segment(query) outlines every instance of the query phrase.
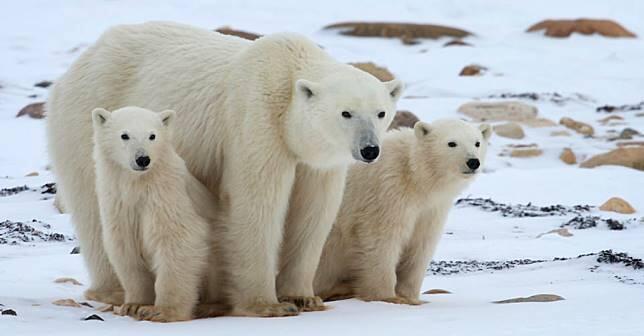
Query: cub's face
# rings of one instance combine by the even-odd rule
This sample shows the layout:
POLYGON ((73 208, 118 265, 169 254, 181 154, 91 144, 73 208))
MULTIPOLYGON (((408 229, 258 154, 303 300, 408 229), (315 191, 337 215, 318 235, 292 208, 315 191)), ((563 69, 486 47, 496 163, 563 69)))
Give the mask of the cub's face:
POLYGON ((136 107, 125 107, 112 112, 99 108, 95 109, 92 114, 95 138, 95 148, 124 168, 136 172, 142 173, 152 168, 157 160, 161 159, 166 146, 170 143, 170 132, 169 128, 173 121, 176 112, 168 110, 158 113, 136 107))
POLYGON ((468 179, 480 172, 484 163, 491 130, 490 126, 486 124, 476 126, 457 119, 436 120, 430 124, 418 121, 414 128, 422 150, 422 154, 429 163, 432 169, 436 169, 450 177, 468 179))
MULTIPOLYGON (((367 163, 374 162, 380 155, 380 148, 381 140, 393 118, 396 111, 396 103, 402 92, 402 85, 399 81, 381 82, 370 75, 356 69, 351 68, 344 72, 330 75, 318 82, 301 79, 296 82, 294 92, 293 105, 295 109, 305 111, 302 125, 307 130, 303 135, 309 140, 315 142, 314 146, 319 153, 334 153, 324 160, 335 161, 347 163, 356 160, 367 163)), ((316 153, 297 153, 304 157, 316 153)))

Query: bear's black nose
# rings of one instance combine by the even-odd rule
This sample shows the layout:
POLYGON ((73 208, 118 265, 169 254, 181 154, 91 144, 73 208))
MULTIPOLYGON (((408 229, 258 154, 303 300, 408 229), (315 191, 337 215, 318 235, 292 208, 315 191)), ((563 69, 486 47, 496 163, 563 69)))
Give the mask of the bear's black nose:
POLYGON ((379 154, 379 146, 369 146, 362 148, 360 151, 360 153, 365 162, 371 162, 378 158, 379 154))
POLYGON ((469 159, 466 164, 470 169, 474 170, 478 169, 480 165, 480 161, 477 159, 469 159))
POLYGON ((146 168, 150 163, 150 161, 151 161, 149 156, 141 156, 137 158, 135 160, 138 166, 142 168, 146 168))

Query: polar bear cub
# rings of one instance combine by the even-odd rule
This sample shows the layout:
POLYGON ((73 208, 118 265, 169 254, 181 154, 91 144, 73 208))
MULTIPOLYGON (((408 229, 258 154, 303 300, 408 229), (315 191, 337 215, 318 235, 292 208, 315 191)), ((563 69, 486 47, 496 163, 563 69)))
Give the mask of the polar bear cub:
POLYGON ((388 132, 384 140, 382 159, 371 165, 353 165, 349 171, 342 206, 333 229, 325 245, 315 280, 315 293, 324 299, 356 297, 366 301, 381 301, 414 305, 423 303, 419 299, 420 289, 426 269, 441 236, 448 212, 456 196, 473 180, 483 163, 491 130, 489 125, 475 126, 460 120, 445 119, 431 123, 417 122, 414 128, 388 132))
POLYGON ((137 107, 125 107, 111 112, 97 107, 92 113, 94 132, 94 156, 96 167, 96 181, 103 236, 107 254, 125 291, 125 304, 115 310, 118 314, 131 316, 146 320, 167 322, 191 319, 206 268, 209 251, 210 220, 215 216, 200 204, 214 205, 208 202, 209 192, 188 171, 183 160, 175 152, 171 143, 171 127, 176 114, 173 110, 157 113, 137 107))

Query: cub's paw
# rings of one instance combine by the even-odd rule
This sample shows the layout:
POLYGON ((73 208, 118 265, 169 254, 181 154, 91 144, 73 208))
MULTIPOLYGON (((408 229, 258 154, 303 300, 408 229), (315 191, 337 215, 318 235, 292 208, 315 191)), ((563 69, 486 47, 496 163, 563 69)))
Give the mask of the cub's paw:
POLYGON ((298 307, 300 311, 308 312, 313 311, 322 311, 326 309, 326 307, 323 302, 321 298, 317 296, 307 297, 309 296, 284 296, 279 298, 279 302, 286 302, 291 303, 298 307))
POLYGON ((108 304, 115 305, 122 305, 124 302, 124 291, 102 291, 87 289, 84 294, 85 298, 92 301, 96 301, 108 304))
POLYGON ((299 314, 299 311, 296 305, 286 302, 282 303, 272 304, 266 304, 260 303, 248 306, 242 307, 237 307, 233 310, 232 315, 239 316, 264 317, 278 317, 295 316, 299 314))
MULTIPOLYGON (((136 315, 141 306, 146 306, 145 304, 127 303, 128 304, 123 304, 119 306, 114 306, 113 311, 114 315, 125 316, 136 317, 136 315)), ((146 305, 149 306, 151 305, 146 305)))

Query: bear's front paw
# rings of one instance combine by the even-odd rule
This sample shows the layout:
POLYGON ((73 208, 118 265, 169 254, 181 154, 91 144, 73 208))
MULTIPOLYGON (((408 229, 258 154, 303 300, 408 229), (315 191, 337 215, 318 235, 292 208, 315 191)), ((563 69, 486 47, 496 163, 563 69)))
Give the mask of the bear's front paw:
POLYGON ((322 311, 326 309, 326 307, 323 302, 321 298, 317 296, 307 297, 309 296, 284 296, 279 298, 279 302, 288 302, 293 304, 297 306, 300 311, 308 312, 313 311, 322 311))
POLYGON ((264 317, 276 317, 295 316, 299 314, 298 308, 293 304, 286 302, 281 303, 273 304, 268 304, 260 303, 243 307, 236 307, 233 311, 232 315, 241 316, 264 317))
POLYGON ((147 306, 144 304, 131 303, 127 303, 119 306, 114 306, 113 311, 114 314, 121 316, 125 316, 136 317, 138 310, 143 306, 147 306))
POLYGON ((182 312, 179 310, 174 308, 154 306, 152 305, 143 305, 145 306, 140 306, 136 313, 133 317, 139 320, 142 320, 156 322, 172 322, 187 321, 192 319, 191 313, 187 312, 182 312))

